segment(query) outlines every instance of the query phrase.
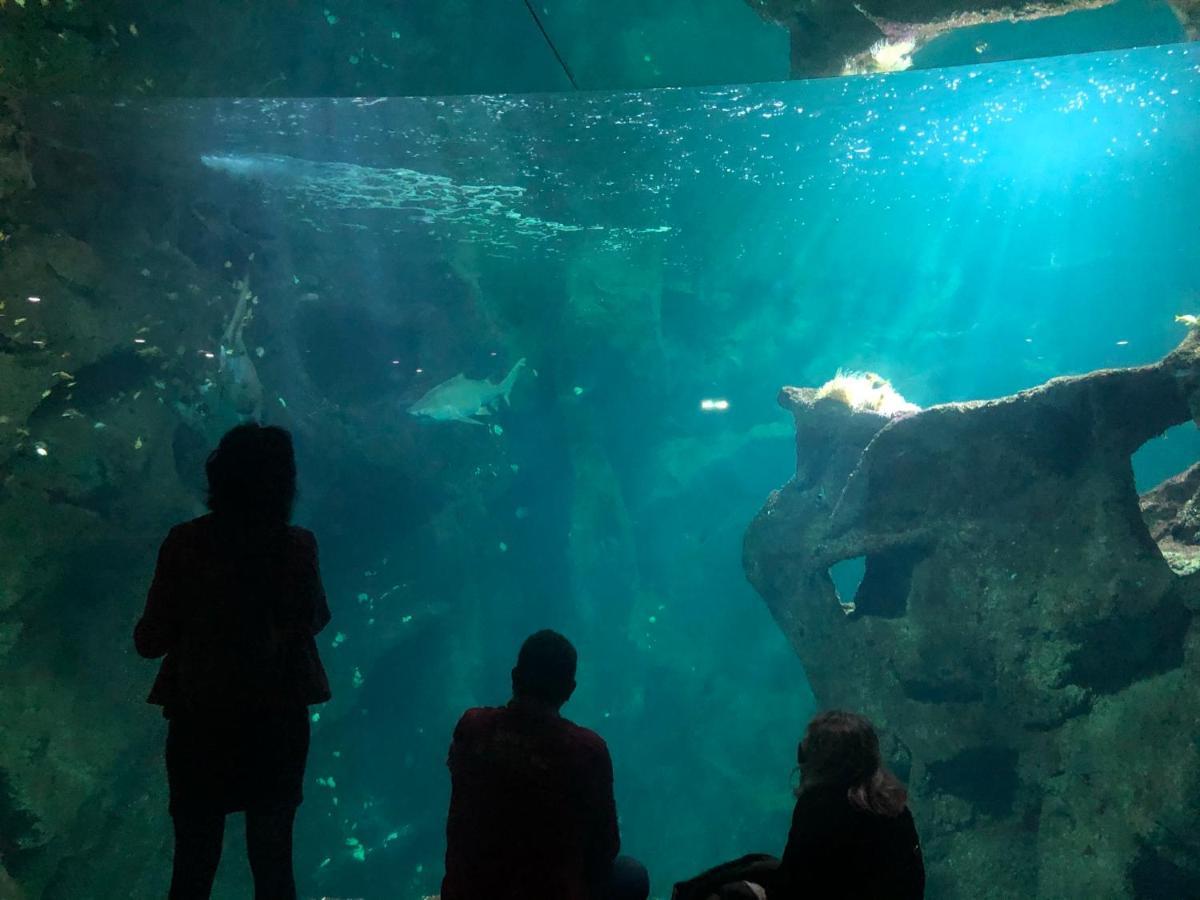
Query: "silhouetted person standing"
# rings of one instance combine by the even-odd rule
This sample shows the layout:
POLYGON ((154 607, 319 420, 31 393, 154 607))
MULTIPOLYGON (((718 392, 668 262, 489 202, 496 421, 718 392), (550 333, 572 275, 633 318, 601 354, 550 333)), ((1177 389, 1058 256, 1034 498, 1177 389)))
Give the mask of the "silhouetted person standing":
POLYGON ((600 736, 561 717, 559 710, 575 691, 576 651, 566 637, 546 629, 526 639, 512 673, 513 698, 505 707, 469 709, 457 723, 449 755, 452 789, 447 829, 446 871, 441 900, 645 900, 650 891, 646 871, 637 861, 618 856, 619 834, 613 790, 613 769, 607 746, 600 736))
POLYGON ((221 854, 225 815, 239 810, 246 813, 247 848, 258 900, 293 900, 292 835, 295 812, 300 803, 309 742, 309 705, 328 701, 331 691, 313 639, 331 619, 319 572, 316 538, 308 531, 289 524, 295 494, 296 472, 291 436, 283 429, 248 423, 229 430, 207 461, 209 514, 173 528, 162 545, 145 609, 133 635, 138 652, 146 658, 164 657, 148 701, 160 705, 169 722, 165 756, 176 842, 170 900, 208 899, 221 854))

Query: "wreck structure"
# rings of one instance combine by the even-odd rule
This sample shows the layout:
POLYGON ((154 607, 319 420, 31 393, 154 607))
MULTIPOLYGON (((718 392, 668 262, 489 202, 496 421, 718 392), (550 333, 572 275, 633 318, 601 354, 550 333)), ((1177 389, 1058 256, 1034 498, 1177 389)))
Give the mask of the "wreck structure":
POLYGON ((1194 328, 1180 346, 1155 365, 1060 378, 1014 396, 884 415, 808 389, 783 388, 778 401, 795 416, 797 474, 769 498, 744 537, 744 569, 803 662, 820 705, 861 710, 881 726, 887 760, 910 785, 930 873, 931 897, 1195 896, 1200 880, 1200 843, 1192 826, 1200 800, 1200 750, 1194 725, 1200 715, 1199 548, 1193 500, 1200 477, 1195 468, 1138 498, 1130 457, 1145 441, 1200 414, 1200 336, 1194 328), (829 570, 840 561, 865 558, 865 573, 854 597, 839 597, 829 570))

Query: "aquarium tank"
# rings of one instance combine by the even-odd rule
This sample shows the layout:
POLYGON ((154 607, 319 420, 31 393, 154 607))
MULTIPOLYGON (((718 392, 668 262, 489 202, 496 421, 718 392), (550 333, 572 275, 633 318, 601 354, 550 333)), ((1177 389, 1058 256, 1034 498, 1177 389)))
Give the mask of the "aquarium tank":
MULTIPOLYGON (((0 899, 63 900, 164 897, 172 860, 160 712, 144 702, 157 667, 136 655, 131 638, 166 530, 204 511, 204 460, 226 429, 250 418, 291 430, 300 468, 295 521, 316 533, 333 620, 318 640, 334 699, 311 710, 312 741, 294 854, 302 898, 433 898, 443 876, 450 734, 464 708, 505 703, 517 647, 533 630, 557 628, 579 648, 578 691, 563 713, 609 742, 624 849, 649 867, 653 898, 708 867, 748 852, 781 852, 794 802, 796 743, 816 710, 855 708, 879 725, 886 763, 908 784, 933 898, 1200 897, 1200 519, 1200 231, 1200 9, 1193 0, 1023 3, 743 0, 392 5, 343 0, 270 4, 0 0, 0 899)), ((239 817, 232 817, 214 897, 252 896, 239 817)))

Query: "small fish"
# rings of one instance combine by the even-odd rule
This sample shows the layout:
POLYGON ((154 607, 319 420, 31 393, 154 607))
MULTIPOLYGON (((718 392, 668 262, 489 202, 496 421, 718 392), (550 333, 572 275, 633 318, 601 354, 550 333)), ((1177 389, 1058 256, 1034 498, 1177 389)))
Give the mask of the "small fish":
POLYGON ((489 415, 496 401, 501 398, 507 403, 519 371, 526 363, 525 358, 520 358, 501 382, 470 379, 461 373, 434 387, 407 409, 410 414, 439 421, 457 421, 475 425, 484 425, 473 416, 489 415))

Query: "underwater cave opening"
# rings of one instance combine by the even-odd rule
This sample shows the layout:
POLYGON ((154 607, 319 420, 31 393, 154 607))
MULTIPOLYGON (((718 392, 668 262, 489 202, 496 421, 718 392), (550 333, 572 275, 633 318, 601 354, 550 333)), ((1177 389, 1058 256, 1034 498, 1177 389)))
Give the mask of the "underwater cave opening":
POLYGON ((1200 426, 1191 422, 1186 422, 1169 429, 1159 436, 1143 444, 1131 457, 1138 494, 1143 494, 1155 488, 1168 479, 1183 472, 1200 459, 1200 426))
POLYGON ((855 599, 866 572, 866 556, 859 556, 839 561, 829 568, 829 574, 833 582, 839 602, 847 613, 853 612, 855 608, 855 599))
POLYGON ((837 599, 846 613, 858 616, 870 615, 888 618, 900 617, 906 614, 913 570, 927 552, 923 547, 899 547, 862 556, 841 560, 830 567, 829 574, 837 593, 837 599))

